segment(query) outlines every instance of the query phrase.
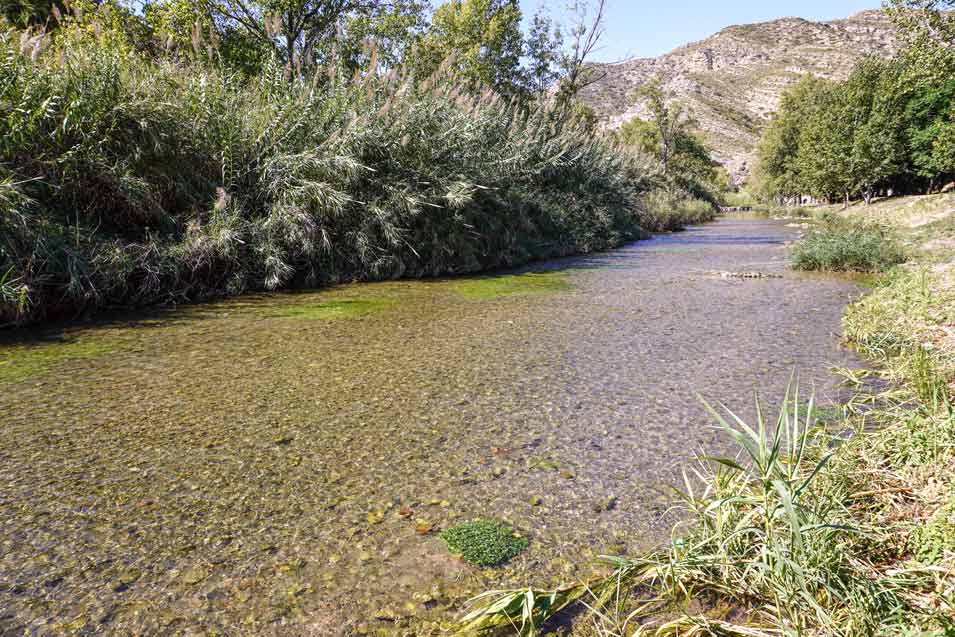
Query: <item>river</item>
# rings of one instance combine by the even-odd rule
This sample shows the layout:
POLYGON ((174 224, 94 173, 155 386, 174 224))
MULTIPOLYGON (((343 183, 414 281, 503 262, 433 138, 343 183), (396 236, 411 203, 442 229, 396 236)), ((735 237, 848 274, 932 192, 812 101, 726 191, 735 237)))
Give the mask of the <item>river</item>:
POLYGON ((542 263, 517 271, 540 273, 503 279, 408 281, 350 285, 320 292, 256 296, 150 313, 109 317, 82 327, 5 335, 0 352, 0 630, 4 634, 429 634, 468 596, 491 586, 555 584, 588 574, 595 555, 639 550, 668 539, 674 514, 670 486, 680 486, 680 467, 695 455, 729 451, 725 437, 713 429, 697 395, 752 415, 755 390, 770 403, 779 400, 794 369, 822 404, 840 399, 829 365, 858 364, 839 344, 840 315, 861 287, 843 278, 795 274, 785 268, 785 244, 796 232, 777 221, 726 217, 712 224, 603 253, 542 263), (506 519, 530 539, 530 548, 503 568, 479 571, 449 556, 436 532, 477 515, 506 519), (753 279, 720 278, 719 271, 757 271, 771 276, 753 279))

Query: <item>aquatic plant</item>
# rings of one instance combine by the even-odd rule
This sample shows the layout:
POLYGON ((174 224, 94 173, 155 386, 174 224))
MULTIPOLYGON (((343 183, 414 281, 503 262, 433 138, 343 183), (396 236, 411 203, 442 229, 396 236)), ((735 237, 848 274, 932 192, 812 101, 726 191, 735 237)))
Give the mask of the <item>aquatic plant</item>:
POLYGON ((102 339, 93 339, 79 340, 67 337, 60 340, 28 345, 16 345, 3 348, 0 358, 0 385, 19 382, 31 377, 45 372, 65 361, 80 360, 95 358, 109 354, 114 348, 112 344, 102 339))
POLYGON ((878 224, 859 220, 830 217, 819 226, 809 230, 791 249, 790 256, 792 267, 797 270, 818 271, 849 271, 869 273, 878 273, 904 261, 907 255, 896 233, 889 228, 878 224))
POLYGON ((294 305, 281 309, 277 314, 284 317, 321 320, 334 320, 355 318, 379 312, 393 305, 396 301, 386 298, 351 298, 345 299, 332 300, 316 304, 294 305))
POLYGON ((471 565, 481 567, 491 567, 499 565, 511 559, 525 550, 529 544, 527 539, 502 522, 482 518, 473 521, 462 523, 441 532, 439 536, 447 545, 451 552, 460 556, 471 565))
POLYGON ((520 294, 542 294, 558 292, 567 290, 571 287, 564 272, 532 272, 523 274, 501 275, 493 275, 463 278, 453 282, 452 287, 455 291, 465 297, 472 299, 489 299, 520 294))

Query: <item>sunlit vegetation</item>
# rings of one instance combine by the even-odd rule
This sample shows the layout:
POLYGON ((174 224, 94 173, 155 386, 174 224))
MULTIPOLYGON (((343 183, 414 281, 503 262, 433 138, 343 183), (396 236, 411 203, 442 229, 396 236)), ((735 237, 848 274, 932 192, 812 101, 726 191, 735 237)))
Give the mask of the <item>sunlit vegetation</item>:
POLYGON ((674 530, 674 541, 661 549, 633 557, 609 559, 610 575, 557 590, 520 589, 487 593, 472 600, 473 608, 461 618, 463 633, 537 635, 557 613, 569 606, 579 605, 597 635, 650 634, 768 635, 786 631, 866 636, 889 626, 898 633, 951 630, 955 587, 950 569, 936 566, 951 563, 952 526, 949 499, 936 497, 929 469, 955 463, 955 421, 944 400, 914 403, 908 390, 894 390, 875 397, 862 394, 844 409, 847 417, 817 423, 812 402, 802 403, 795 388, 787 397, 777 420, 746 423, 727 409, 711 409, 715 421, 738 446, 739 456, 704 459, 687 471, 681 503, 689 518, 674 530), (833 434, 848 425, 857 433, 847 441, 833 434), (866 422, 889 424, 882 431, 865 433, 866 422), (898 506, 912 506, 913 516, 893 515, 898 506), (915 497, 915 504, 903 504, 903 499, 915 497))
POLYGON ((783 95, 780 107, 764 133, 758 151, 759 159, 754 181, 757 190, 764 198, 784 203, 796 203, 805 196, 827 201, 860 198, 869 204, 877 195, 932 192, 955 180, 955 61, 950 44, 955 35, 955 21, 951 14, 938 10, 950 2, 908 2, 897 0, 892 13, 905 47, 889 62, 873 58, 860 61, 845 82, 833 82, 807 76, 783 95))
POLYGON ((590 80, 584 64, 602 32, 602 3, 564 30, 539 12, 525 38, 516 1, 469 0, 441 5, 430 16, 425 3, 364 1, 321 3, 299 0, 279 6, 247 0, 213 3, 161 0, 141 13, 118 1, 60 6, 9 5, 0 34, 0 321, 16 322, 93 312, 106 307, 175 303, 257 290, 318 286, 332 282, 469 273, 520 264, 534 259, 607 249, 639 237, 653 220, 642 213, 641 196, 663 186, 657 161, 596 131, 594 115, 575 96, 590 80))
POLYGON ((488 519, 479 519, 469 522, 462 523, 441 532, 440 537, 447 545, 451 552, 458 555, 472 566, 489 567, 497 566, 511 559, 525 550, 529 543, 527 539, 502 522, 488 519))
POLYGON ((10 346, 4 348, 0 357, 0 385, 19 382, 43 373, 70 361, 91 359, 107 355, 115 349, 106 341, 88 339, 80 340, 65 338, 66 339, 34 344, 10 346))
POLYGON ((623 145, 659 160, 662 171, 660 179, 663 187, 652 192, 645 200, 646 208, 644 227, 651 231, 670 231, 682 228, 686 224, 711 220, 715 215, 722 192, 728 190, 728 177, 712 158, 703 141, 693 129, 694 123, 682 106, 665 93, 657 79, 641 88, 636 97, 646 100, 650 114, 649 120, 633 119, 622 126, 615 134, 623 145))
POLYGON ((278 313, 279 316, 304 319, 327 320, 334 320, 354 318, 376 313, 391 307, 396 302, 392 299, 386 298, 361 297, 355 298, 332 300, 316 304, 296 305, 285 308, 278 313))
POLYGON ((881 272, 905 260, 905 251, 896 232, 889 227, 870 222, 851 219, 830 218, 810 230, 791 248, 790 257, 793 268, 798 270, 834 272, 841 271, 868 273, 881 272))
MULTIPOLYGON (((791 254, 796 268, 820 270, 888 271, 870 293, 850 306, 843 319, 845 340, 873 362, 877 370, 839 370, 853 395, 845 404, 818 410, 792 387, 783 398, 778 417, 770 421, 758 409, 755 421, 744 420, 725 407, 709 408, 715 423, 736 446, 736 456, 704 457, 688 468, 679 502, 686 518, 673 529, 671 544, 641 554, 607 559, 608 575, 556 589, 525 588, 487 592, 475 598, 460 619, 463 634, 543 635, 558 614, 575 617, 574 625, 601 637, 624 635, 700 635, 751 636, 821 634, 841 636, 951 634, 955 629, 955 516, 951 497, 955 462, 955 336, 952 332, 955 282, 949 213, 918 229, 905 222, 906 212, 879 223, 860 206, 809 231, 791 254), (910 254, 923 261, 899 265, 908 255, 902 241, 925 244, 910 254)), ((955 167, 947 163, 947 129, 954 122, 948 104, 935 112, 930 155, 915 152, 929 147, 903 127, 913 102, 895 101, 889 87, 917 100, 947 85, 955 32, 955 15, 938 12, 953 2, 898 2, 894 4, 907 47, 901 59, 887 64, 864 61, 844 85, 806 79, 789 92, 762 145, 762 196, 793 204, 808 193, 824 199, 871 198, 883 188, 931 188, 952 177, 955 167), (914 82, 905 60, 917 60, 924 74, 914 82), (917 173, 930 157, 940 160, 929 172, 917 173)))

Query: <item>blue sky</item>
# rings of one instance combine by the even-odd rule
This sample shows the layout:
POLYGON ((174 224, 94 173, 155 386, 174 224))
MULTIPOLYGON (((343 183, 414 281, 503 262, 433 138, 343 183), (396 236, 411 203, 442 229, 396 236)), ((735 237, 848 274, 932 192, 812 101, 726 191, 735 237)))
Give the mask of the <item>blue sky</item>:
MULTIPOLYGON (((702 39, 730 25, 764 21, 786 16, 796 16, 812 20, 826 20, 846 17, 861 10, 880 8, 880 0, 788 0, 771 2, 755 0, 696 0, 688 1, 652 0, 607 0, 608 10, 606 35, 601 50, 593 57, 597 61, 616 61, 629 57, 641 57, 656 56, 669 51, 684 43, 702 39)), ((555 15, 560 15, 567 4, 567 0, 543 0, 544 4, 555 15)), ((532 15, 542 0, 520 0, 525 17, 532 15)))

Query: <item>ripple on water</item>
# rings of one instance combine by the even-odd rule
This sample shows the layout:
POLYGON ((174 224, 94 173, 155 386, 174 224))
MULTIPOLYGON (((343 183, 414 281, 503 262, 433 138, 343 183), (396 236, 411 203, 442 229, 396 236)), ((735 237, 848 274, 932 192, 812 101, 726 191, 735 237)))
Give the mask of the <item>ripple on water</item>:
POLYGON ((756 387, 769 399, 779 397, 795 367, 824 403, 839 398, 826 366, 854 362, 838 345, 839 315, 858 286, 840 279, 786 273, 783 247, 793 232, 773 222, 730 219, 608 253, 536 264, 531 295, 513 278, 368 284, 315 293, 253 297, 105 322, 66 334, 68 350, 37 350, 35 341, 0 348, 0 364, 39 355, 27 373, 0 375, 2 547, 0 559, 0 632, 161 633, 206 630, 235 633, 328 634, 386 630, 414 621, 416 634, 427 634, 464 597, 491 585, 552 584, 583 575, 596 554, 638 549, 667 538, 670 485, 678 484, 680 464, 705 449, 725 451, 697 399, 698 393, 748 412, 756 387), (480 571, 449 555, 437 532, 477 516, 504 519, 530 539, 530 548, 500 569, 480 571), (716 270, 776 272, 783 278, 726 281, 705 275, 716 270))

